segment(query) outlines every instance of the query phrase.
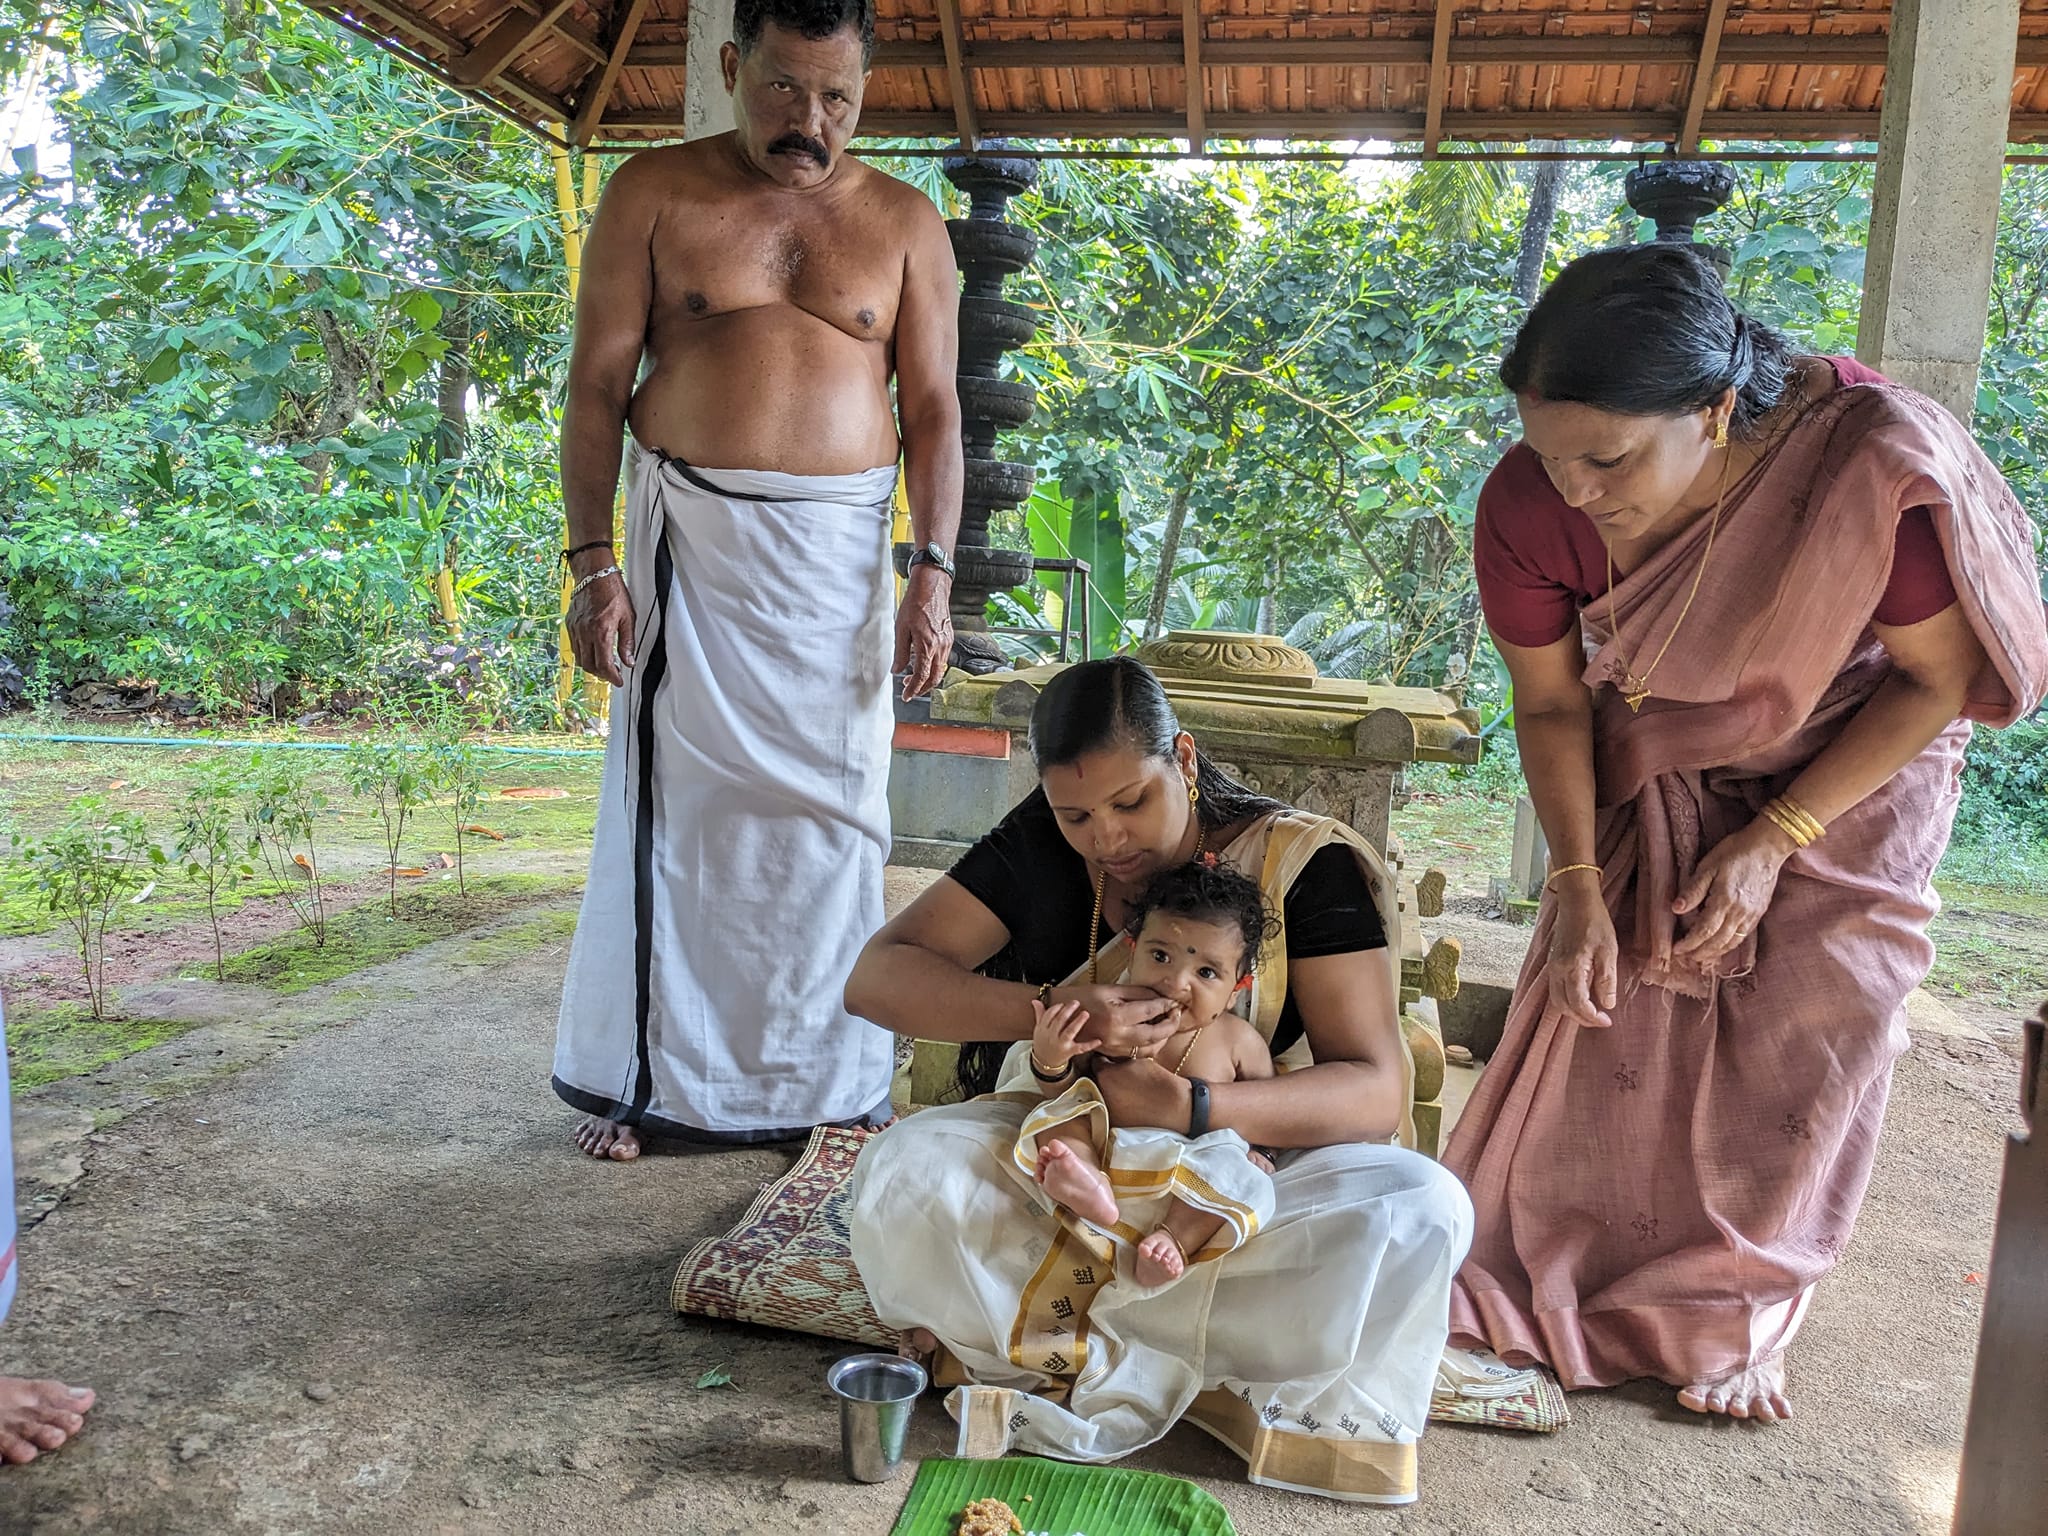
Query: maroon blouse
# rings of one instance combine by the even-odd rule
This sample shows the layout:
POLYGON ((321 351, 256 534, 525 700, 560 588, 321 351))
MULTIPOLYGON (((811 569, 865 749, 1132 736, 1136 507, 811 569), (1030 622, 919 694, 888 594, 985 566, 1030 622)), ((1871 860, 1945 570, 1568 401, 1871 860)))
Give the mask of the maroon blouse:
MULTIPOLYGON (((1488 478, 1478 501, 1474 553, 1482 609, 1490 628, 1504 642, 1526 648, 1546 647, 1570 633, 1581 609, 1607 591, 1606 553, 1594 523, 1560 497, 1534 451, 1519 443, 1505 455, 1488 478)), ((1890 579, 1872 618, 1879 624, 1900 627, 1931 619, 1958 599, 1928 510, 1914 507, 1900 517, 1890 579)), ((1841 386, 1885 382, 1881 375, 1850 358, 1827 358, 1841 386)))

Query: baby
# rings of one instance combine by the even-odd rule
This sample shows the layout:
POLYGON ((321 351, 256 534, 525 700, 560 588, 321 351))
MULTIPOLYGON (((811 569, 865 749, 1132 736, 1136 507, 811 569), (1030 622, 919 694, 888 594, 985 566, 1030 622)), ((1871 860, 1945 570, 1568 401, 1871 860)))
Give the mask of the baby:
MULTIPOLYGON (((1152 880, 1131 907, 1125 933, 1135 947, 1124 982, 1149 987, 1175 1003, 1178 1027, 1153 1059, 1178 1075, 1211 1083, 1273 1077, 1275 1069, 1265 1042, 1252 1026, 1229 1010, 1236 993, 1248 987, 1259 947, 1273 923, 1257 883, 1227 867, 1205 861, 1165 870, 1152 880)), ((1086 1221, 1110 1228, 1120 1221, 1119 1203, 1090 1133, 1091 1117, 1082 1114, 1037 1136, 1037 1181, 1050 1197, 1086 1221)), ((1031 1073, 1047 1098, 1069 1094, 1083 1077, 1103 1078, 1127 1066, 1076 1047, 1089 1021, 1077 1003, 1039 1004, 1031 1050, 1031 1073)), ((1176 1279, 1223 1225, 1223 1217, 1173 1199, 1164 1220, 1137 1245, 1133 1271, 1141 1284, 1154 1287, 1176 1279)), ((1255 1151, 1250 1159, 1270 1174, 1273 1165, 1255 1151)), ((1184 1125, 1157 1128, 1184 1132, 1184 1125)))

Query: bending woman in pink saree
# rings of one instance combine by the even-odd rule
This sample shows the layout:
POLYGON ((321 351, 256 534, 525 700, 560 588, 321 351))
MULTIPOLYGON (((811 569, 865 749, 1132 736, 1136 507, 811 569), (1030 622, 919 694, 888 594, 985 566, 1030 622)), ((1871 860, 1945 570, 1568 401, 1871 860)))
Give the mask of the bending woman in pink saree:
POLYGON ((1948 839, 1970 721, 2003 726, 2036 708, 2048 677, 2048 640, 2026 518, 1995 468, 1943 409, 1849 361, 1802 356, 1730 305, 1713 270, 1687 248, 1641 247, 1592 255, 1568 266, 1531 314, 1500 372, 1519 405, 1524 431, 1482 493, 1475 547, 1484 612, 1515 683, 1517 741, 1554 866, 1503 1039, 1445 1157, 1474 1195, 1478 1235, 1452 1295, 1452 1342, 1551 1366, 1569 1389, 1660 1377, 1694 1410, 1770 1420, 1790 1414, 1783 1359, 1818 1282, 1844 1252, 1868 1181, 1908 996, 1931 965, 1932 876, 1948 839))

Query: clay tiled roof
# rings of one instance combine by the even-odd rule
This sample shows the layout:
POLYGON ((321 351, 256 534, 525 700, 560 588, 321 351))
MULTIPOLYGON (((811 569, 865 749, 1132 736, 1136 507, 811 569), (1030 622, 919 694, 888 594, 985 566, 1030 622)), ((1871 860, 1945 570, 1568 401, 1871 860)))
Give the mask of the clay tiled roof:
MULTIPOLYGON (((1717 141, 1866 141, 1875 139, 1885 71, 1890 0, 878 0, 877 51, 861 124, 864 136, 1188 139, 1377 139, 1420 142, 1625 141, 1691 150, 1700 136, 1717 141)), ((577 141, 610 146, 682 134, 689 0, 313 0, 323 10, 529 123, 563 122, 577 141)), ((2048 0, 2023 0, 2011 140, 2048 142, 2048 0)))

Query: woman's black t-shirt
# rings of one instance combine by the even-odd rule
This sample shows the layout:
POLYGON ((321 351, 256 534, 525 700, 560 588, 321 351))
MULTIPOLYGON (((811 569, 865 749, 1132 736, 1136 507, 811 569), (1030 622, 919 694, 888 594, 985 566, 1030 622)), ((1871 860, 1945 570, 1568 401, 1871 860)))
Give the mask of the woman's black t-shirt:
MULTIPOLYGON (((1036 984, 1066 979, 1109 934, 1106 929, 1091 942, 1087 932, 1094 895, 1083 859, 1065 839, 1042 790, 1035 790, 955 863, 949 876, 984 904, 1010 932, 1010 942, 981 968, 984 974, 1036 984)), ((1385 948, 1385 927, 1355 858, 1347 848, 1332 843, 1311 855, 1285 897, 1286 951, 1289 961, 1385 948)), ((1276 1056, 1300 1039, 1303 1024, 1290 990, 1270 1047, 1276 1056)))

